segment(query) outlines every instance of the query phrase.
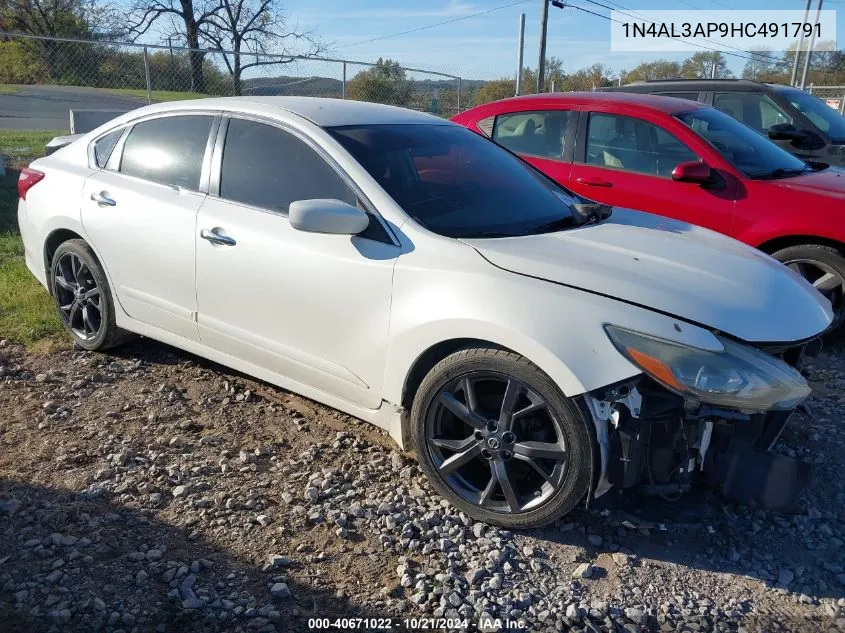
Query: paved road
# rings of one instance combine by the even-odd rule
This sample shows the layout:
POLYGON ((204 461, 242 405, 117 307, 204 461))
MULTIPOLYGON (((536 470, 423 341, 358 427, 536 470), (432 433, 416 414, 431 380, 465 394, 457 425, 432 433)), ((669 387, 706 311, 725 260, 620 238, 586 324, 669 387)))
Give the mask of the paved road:
POLYGON ((132 109, 146 104, 146 100, 112 94, 91 88, 60 86, 21 86, 18 92, 11 94, 0 94, 0 129, 22 129, 65 130, 69 129, 69 109, 132 109))

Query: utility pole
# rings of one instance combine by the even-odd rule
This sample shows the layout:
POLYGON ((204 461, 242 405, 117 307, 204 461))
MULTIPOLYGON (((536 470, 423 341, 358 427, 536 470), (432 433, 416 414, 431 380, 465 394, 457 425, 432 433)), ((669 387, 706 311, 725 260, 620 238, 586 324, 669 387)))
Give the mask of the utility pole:
POLYGON ((800 86, 801 90, 805 89, 808 74, 813 50, 815 39, 815 33, 816 29, 815 25, 818 25, 820 21, 820 15, 822 8, 823 0, 819 0, 816 15, 808 49, 806 53, 800 86))
POLYGON ((544 89, 546 43, 547 38, 548 16, 548 6, 550 2, 554 7, 562 9, 566 7, 566 0, 541 0, 542 4, 541 15, 541 29, 539 51, 538 70, 537 75, 536 92, 540 94, 544 89))
POLYGON ((519 21, 518 53, 518 60, 516 80, 516 87, 515 92, 516 96, 520 96, 522 89, 522 80, 524 60, 524 44, 525 22, 525 13, 521 13, 519 21))
MULTIPOLYGON (((801 47, 804 37, 802 28, 801 30, 798 43, 795 53, 790 83, 790 86, 795 86, 796 83, 801 47)), ((803 21, 806 25, 812 0, 806 0, 805 11, 803 21)))
POLYGON ((541 0, 541 28, 539 48, 539 55, 536 85, 536 93, 543 93, 544 85, 545 61, 548 20, 548 8, 549 0, 541 0))

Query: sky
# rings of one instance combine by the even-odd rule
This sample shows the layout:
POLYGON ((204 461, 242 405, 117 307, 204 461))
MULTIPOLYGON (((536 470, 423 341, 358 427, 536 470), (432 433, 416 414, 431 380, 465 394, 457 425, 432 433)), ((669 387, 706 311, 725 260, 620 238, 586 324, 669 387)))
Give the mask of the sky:
MULTIPOLYGON (((320 38, 331 45, 329 56, 364 61, 374 61, 380 57, 396 59, 406 66, 430 69, 471 78, 487 79, 516 76, 519 14, 525 12, 525 65, 537 67, 541 0, 477 0, 282 0, 282 4, 291 22, 316 31, 320 38), (391 37, 386 36, 458 18, 463 18, 447 24, 391 37), (512 5, 470 18, 474 14, 508 4, 512 5)), ((681 60, 694 53, 626 53, 610 51, 610 24, 608 20, 571 7, 559 9, 550 5, 547 56, 563 59, 566 73, 597 62, 606 64, 617 72, 660 57, 681 60)), ((728 8, 804 10, 804 0, 744 0, 741 5, 735 0, 594 0, 602 4, 637 11, 647 10, 698 9, 706 12, 728 8)), ((845 0, 824 0, 823 8, 837 10, 838 48, 845 48, 845 0)), ((572 0, 572 4, 609 17, 609 11, 589 0, 572 0)), ((747 60, 728 55, 729 68, 739 77, 747 60)))

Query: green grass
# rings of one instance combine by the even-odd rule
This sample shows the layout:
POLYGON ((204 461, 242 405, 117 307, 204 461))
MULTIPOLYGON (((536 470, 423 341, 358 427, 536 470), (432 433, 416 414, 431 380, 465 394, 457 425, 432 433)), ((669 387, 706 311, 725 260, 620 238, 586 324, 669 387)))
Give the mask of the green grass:
POLYGON ((7 94, 15 94, 20 92, 20 87, 15 85, 0 84, 0 95, 7 94))
MULTIPOLYGON (((0 154, 4 155, 6 162, 19 163, 27 163, 43 155, 46 143, 56 136, 69 134, 67 130, 10 130, 0 129, 0 154)), ((17 165, 18 170, 21 165, 17 165)))
POLYGON ((4 156, 6 175, 0 179, 0 339, 9 339, 30 347, 48 338, 58 337, 62 332, 62 327, 51 298, 29 271, 24 260, 24 251, 17 224, 17 179, 20 169, 43 153, 44 146, 52 137, 66 132, 60 131, 0 130, 0 153, 4 156))
MULTIPOLYGON (((151 93, 151 98, 153 102, 160 102, 206 98, 210 95, 185 91, 175 91, 153 90, 151 93)), ((102 89, 103 92, 124 96, 135 97, 142 99, 147 99, 147 93, 145 89, 102 89)))

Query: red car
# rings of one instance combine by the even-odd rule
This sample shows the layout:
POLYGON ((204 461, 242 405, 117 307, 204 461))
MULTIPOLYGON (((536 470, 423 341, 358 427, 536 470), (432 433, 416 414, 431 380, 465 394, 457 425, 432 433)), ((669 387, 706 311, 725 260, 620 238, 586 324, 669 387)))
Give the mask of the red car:
POLYGON ((533 95, 508 99, 475 107, 451 119, 513 151, 557 182, 580 195, 599 202, 664 215, 721 232, 767 252, 797 271, 831 300, 836 316, 828 338, 845 337, 845 171, 822 163, 804 163, 752 129, 716 109, 685 99, 636 94, 594 92, 533 95))

